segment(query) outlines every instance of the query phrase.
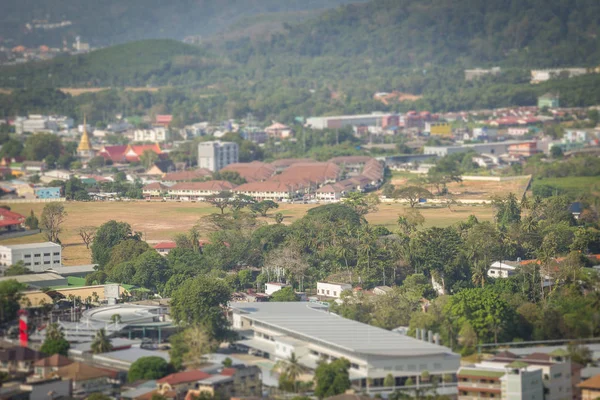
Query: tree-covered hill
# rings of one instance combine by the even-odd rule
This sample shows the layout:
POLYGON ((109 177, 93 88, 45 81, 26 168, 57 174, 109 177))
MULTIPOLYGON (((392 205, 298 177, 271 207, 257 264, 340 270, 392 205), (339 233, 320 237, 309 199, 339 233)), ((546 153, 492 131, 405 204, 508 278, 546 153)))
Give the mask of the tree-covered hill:
POLYGON ((312 57, 332 56, 356 58, 360 61, 389 65, 423 66, 428 63, 443 64, 460 62, 470 65, 484 64, 494 62, 533 66, 597 65, 600 61, 600 2, 595 0, 373 0, 368 3, 349 5, 325 12, 318 18, 303 24, 291 26, 286 34, 278 35, 266 46, 264 51, 312 57))
POLYGON ((94 86, 138 86, 166 84, 168 80, 197 81, 205 74, 215 69, 219 65, 218 58, 199 47, 168 39, 155 39, 128 43, 102 49, 85 54, 72 56, 61 56, 49 61, 5 67, 0 70, 0 86, 30 87, 35 86, 51 87, 55 85, 65 87, 94 86))
POLYGON ((46 45, 57 46, 62 45, 63 40, 70 42, 80 35, 84 42, 89 42, 94 46, 102 46, 152 38, 166 38, 181 39, 189 35, 199 35, 206 36, 229 30, 241 18, 262 14, 303 11, 329 8, 351 2, 359 2, 364 0, 171 0, 3 0, 0 18, 0 38, 13 39, 14 43, 32 46, 46 45), (69 20, 73 25, 48 30, 38 29, 27 29, 26 24, 35 20, 56 23, 69 20))

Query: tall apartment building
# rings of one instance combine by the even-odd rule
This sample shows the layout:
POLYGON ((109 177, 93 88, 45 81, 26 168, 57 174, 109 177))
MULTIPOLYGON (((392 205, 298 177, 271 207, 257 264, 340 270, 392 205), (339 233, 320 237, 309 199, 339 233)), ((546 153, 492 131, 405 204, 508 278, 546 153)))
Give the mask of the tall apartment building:
POLYGON ((2 272, 19 261, 23 261, 25 267, 34 272, 42 272, 51 268, 61 266, 62 249, 60 245, 52 242, 46 242, 44 243, 39 243, 16 245, 12 245, 0 246, 0 271, 2 272))
POLYGON ((214 172, 219 170, 230 164, 237 163, 239 159, 239 151, 238 144, 233 142, 210 141, 198 143, 198 167, 207 169, 214 172))

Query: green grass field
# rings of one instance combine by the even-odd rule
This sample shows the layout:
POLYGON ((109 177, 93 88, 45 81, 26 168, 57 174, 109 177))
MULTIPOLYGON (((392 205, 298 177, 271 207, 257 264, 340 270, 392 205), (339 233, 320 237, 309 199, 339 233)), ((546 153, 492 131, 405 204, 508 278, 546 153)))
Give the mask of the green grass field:
POLYGON ((556 188, 565 193, 577 198, 587 194, 593 194, 597 196, 600 195, 600 178, 596 176, 589 177, 575 177, 553 178, 535 179, 532 183, 532 190, 534 191, 541 186, 546 185, 556 188))

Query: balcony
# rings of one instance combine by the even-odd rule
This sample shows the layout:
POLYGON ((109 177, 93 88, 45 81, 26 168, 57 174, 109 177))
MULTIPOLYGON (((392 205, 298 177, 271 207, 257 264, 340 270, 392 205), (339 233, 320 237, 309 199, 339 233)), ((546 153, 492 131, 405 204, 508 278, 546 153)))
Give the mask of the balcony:
POLYGON ((501 391, 501 386, 500 382, 494 383, 483 383, 467 381, 468 382, 460 381, 458 384, 459 390, 472 391, 479 391, 479 390, 487 392, 500 393, 501 391))

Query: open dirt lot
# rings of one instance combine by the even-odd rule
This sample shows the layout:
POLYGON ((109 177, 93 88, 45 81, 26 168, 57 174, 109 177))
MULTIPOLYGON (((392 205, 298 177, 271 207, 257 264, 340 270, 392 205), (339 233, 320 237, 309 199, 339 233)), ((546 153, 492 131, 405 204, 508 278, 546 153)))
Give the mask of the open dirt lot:
MULTIPOLYGON (((190 229, 201 217, 219 210, 204 203, 152 202, 68 202, 64 203, 68 215, 64 224, 61 239, 65 247, 63 253, 65 265, 77 265, 90 263, 90 251, 86 249, 77 233, 79 226, 98 226, 112 219, 129 223, 135 231, 142 232, 145 240, 153 241, 162 240, 170 240, 175 234, 190 229)), ((473 213, 479 220, 492 220, 492 207, 480 206, 455 206, 451 211, 446 208, 420 208, 425 218, 425 226, 447 226, 465 219, 473 213)), ((397 217, 407 206, 393 204, 381 204, 378 211, 366 216, 370 223, 385 226, 389 229, 395 229, 397 217)), ((307 210, 318 205, 312 204, 281 204, 279 210, 285 217, 284 223, 290 223, 303 216, 307 210)), ((45 204, 11 204, 11 210, 28 216, 31 210, 39 217, 45 204)), ((15 244, 39 242, 43 240, 40 234, 20 238, 1 240, 0 244, 15 244)), ((268 218, 269 223, 274 223, 273 218, 268 218)))

